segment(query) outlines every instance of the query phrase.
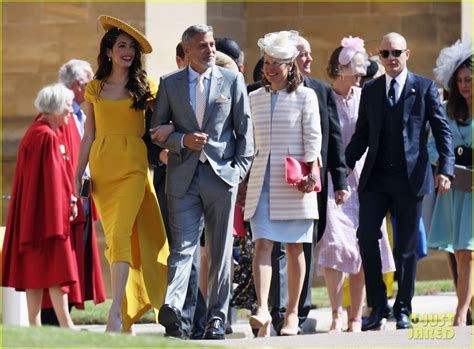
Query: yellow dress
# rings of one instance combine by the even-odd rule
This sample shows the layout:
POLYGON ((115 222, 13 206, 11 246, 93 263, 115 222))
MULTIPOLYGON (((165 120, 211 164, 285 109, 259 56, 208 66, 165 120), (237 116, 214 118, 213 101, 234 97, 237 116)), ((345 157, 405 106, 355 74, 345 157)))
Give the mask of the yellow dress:
MULTIPOLYGON (((118 262, 128 262, 130 269, 122 310, 122 326, 124 331, 128 330, 134 322, 152 307, 159 309, 162 304, 167 285, 167 260, 169 250, 161 214, 148 168, 146 144, 142 140, 145 130, 144 111, 131 108, 132 99, 113 100, 100 97, 100 80, 92 80, 86 87, 85 99, 93 104, 96 131, 89 157, 89 161, 94 200, 98 208, 105 234, 106 242, 105 255, 109 263, 118 262)), ((157 90, 157 84, 149 78, 151 92, 155 97, 157 90)))

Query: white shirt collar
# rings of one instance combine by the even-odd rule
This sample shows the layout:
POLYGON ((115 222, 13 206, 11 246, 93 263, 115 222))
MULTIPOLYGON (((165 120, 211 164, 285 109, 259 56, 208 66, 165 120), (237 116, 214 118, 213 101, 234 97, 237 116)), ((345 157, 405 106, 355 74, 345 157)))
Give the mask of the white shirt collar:
POLYGON ((205 79, 210 79, 210 76, 212 71, 212 67, 210 67, 207 69, 201 74, 196 71, 192 68, 190 64, 188 66, 188 77, 190 82, 191 82, 198 78, 198 76, 203 75, 205 79))
POLYGON ((405 85, 408 73, 408 69, 405 67, 401 73, 394 78, 393 78, 387 74, 386 75, 386 88, 387 92, 389 90, 391 81, 394 79, 396 80, 398 87, 399 90, 401 91, 405 85))

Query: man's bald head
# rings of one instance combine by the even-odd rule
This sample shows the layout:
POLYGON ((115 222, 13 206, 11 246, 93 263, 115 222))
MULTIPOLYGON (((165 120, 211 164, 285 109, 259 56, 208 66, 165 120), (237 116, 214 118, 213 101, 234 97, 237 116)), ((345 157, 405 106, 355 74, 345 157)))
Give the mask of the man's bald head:
POLYGON ((381 42, 387 41, 399 43, 401 49, 405 49, 407 48, 407 44, 406 39, 400 34, 395 32, 391 32, 385 35, 384 35, 381 42))
POLYGON ((379 49, 379 56, 383 65, 384 65, 387 74, 393 78, 399 75, 406 67, 407 62, 410 56, 410 51, 407 47, 407 43, 405 38, 401 35, 394 32, 392 32, 387 34, 382 38, 379 49))

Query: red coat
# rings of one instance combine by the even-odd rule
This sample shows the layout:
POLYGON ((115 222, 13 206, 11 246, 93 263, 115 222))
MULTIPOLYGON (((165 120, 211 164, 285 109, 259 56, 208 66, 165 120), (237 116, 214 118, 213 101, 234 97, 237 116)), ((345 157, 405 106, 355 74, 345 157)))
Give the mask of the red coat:
POLYGON ((69 219, 71 212, 70 199, 73 192, 73 185, 68 172, 69 161, 67 147, 47 123, 37 119, 27 131, 20 144, 6 228, 2 259, 2 286, 13 287, 19 290, 38 288, 47 288, 61 284, 64 292, 80 294, 77 262, 71 238, 71 225, 69 219))
MULTIPOLYGON (((87 217, 85 216, 82 199, 78 201, 78 215, 75 220, 71 223, 72 233, 72 241, 76 257, 78 267, 80 290, 80 294, 69 294, 69 303, 73 304, 80 309, 84 309, 84 301, 89 300, 93 300, 95 304, 104 302, 106 298, 99 255, 97 246, 96 233, 94 222, 97 218, 96 210, 91 196, 90 204, 91 220, 91 229, 85 241, 84 236, 84 229, 87 217)), ((58 129, 58 136, 62 138, 70 152, 67 170, 73 184, 78 161, 81 138, 74 119, 71 117, 68 124, 58 129)), ((43 300, 43 308, 51 308, 52 306, 49 296, 45 293, 43 300)))

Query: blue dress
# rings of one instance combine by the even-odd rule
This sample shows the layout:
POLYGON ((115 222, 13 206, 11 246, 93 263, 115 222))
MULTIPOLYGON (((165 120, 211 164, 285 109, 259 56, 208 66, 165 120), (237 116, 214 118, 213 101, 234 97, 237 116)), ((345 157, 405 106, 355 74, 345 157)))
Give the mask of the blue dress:
MULTIPOLYGON (((258 204, 254 215, 250 222, 252 233, 252 240, 263 239, 285 243, 312 243, 313 229, 314 219, 276 220, 270 220, 270 207, 269 203, 270 197, 270 168, 268 160, 264 181, 258 204)), ((278 93, 272 93, 271 98, 271 116, 273 119, 273 112, 278 97, 278 93)))
MULTIPOLYGON (((428 242, 428 246, 434 248, 447 251, 452 253, 457 250, 473 250, 472 245, 472 192, 465 192, 454 189, 450 189, 446 194, 436 197, 436 201, 432 217, 428 242)), ((459 125, 453 120, 448 118, 449 125, 453 136, 453 148, 464 145, 472 148, 472 117, 468 125, 459 125)), ((431 134, 428 143, 428 148, 431 162, 435 164, 439 158, 433 138, 431 134)))

